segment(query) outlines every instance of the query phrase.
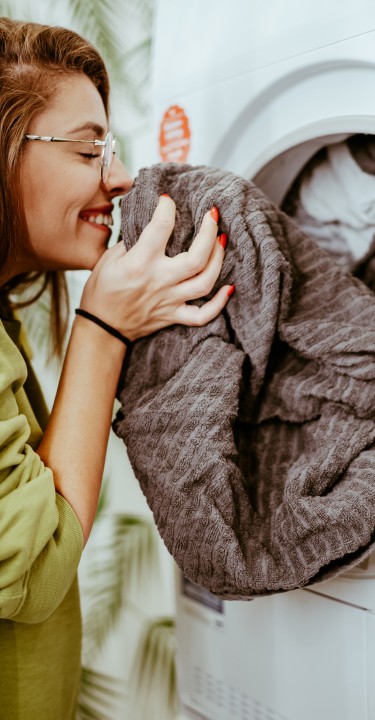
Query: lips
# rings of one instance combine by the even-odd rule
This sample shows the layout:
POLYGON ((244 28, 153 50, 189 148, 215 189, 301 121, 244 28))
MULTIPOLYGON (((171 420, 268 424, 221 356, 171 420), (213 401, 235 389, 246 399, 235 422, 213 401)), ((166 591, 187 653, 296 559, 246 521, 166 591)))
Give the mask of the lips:
POLYGON ((112 211, 114 206, 112 204, 93 208, 87 208, 79 213, 79 217, 83 220, 97 226, 107 228, 113 225, 112 211))

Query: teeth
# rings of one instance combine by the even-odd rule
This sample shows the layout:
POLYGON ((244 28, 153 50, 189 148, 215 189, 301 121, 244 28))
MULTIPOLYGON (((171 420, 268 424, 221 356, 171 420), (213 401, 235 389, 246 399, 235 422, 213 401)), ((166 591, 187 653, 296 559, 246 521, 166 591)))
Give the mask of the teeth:
POLYGON ((100 214, 96 215, 91 215, 87 220, 88 222, 102 225, 111 226, 113 225, 113 220, 111 215, 107 215, 100 214))

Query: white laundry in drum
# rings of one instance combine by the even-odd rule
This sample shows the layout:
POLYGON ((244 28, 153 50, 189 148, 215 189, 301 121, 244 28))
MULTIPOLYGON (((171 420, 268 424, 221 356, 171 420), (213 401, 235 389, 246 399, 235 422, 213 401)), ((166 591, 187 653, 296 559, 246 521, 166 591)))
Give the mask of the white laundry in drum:
POLYGON ((351 270, 368 255, 374 240, 375 230, 375 160, 371 162, 370 149, 374 147, 373 136, 363 135, 356 135, 354 144, 350 139, 321 149, 307 164, 293 185, 283 204, 285 211, 292 216, 302 230, 317 241, 319 245, 335 256, 337 262, 351 270), (359 163, 366 167, 367 171, 363 170, 359 163))

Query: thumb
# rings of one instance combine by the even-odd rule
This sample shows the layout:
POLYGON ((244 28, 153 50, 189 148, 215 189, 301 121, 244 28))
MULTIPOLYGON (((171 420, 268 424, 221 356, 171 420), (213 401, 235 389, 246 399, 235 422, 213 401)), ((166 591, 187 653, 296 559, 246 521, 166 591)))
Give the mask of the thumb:
POLYGON ((166 194, 160 196, 159 201, 151 220, 144 229, 139 238, 138 244, 142 245, 144 250, 152 255, 157 254, 164 253, 170 237, 174 228, 176 212, 176 207, 174 201, 166 194))

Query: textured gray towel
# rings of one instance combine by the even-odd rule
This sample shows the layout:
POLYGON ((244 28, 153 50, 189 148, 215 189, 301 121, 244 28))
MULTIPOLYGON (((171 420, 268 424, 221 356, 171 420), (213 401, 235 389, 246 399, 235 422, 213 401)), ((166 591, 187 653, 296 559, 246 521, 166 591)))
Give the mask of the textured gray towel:
POLYGON ((233 281, 237 287, 223 314, 202 329, 174 326, 136 342, 127 361, 126 382, 121 381, 120 398, 122 405, 113 428, 126 443, 129 457, 165 544, 184 573, 195 582, 226 598, 241 598, 295 588, 332 577, 367 556, 374 543, 375 506, 375 297, 362 283, 344 272, 253 185, 229 173, 209 168, 165 164, 142 170, 122 205, 122 227, 125 246, 131 248, 151 216, 161 193, 168 192, 178 205, 175 230, 167 251, 172 255, 187 249, 207 210, 215 204, 220 210, 221 228, 230 237, 218 286, 233 281))

